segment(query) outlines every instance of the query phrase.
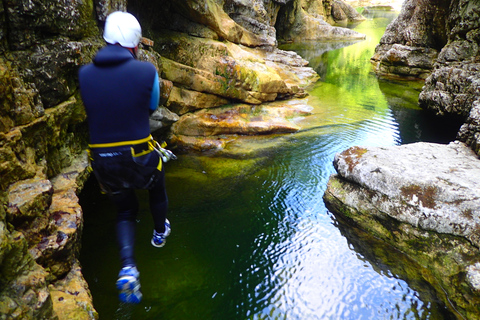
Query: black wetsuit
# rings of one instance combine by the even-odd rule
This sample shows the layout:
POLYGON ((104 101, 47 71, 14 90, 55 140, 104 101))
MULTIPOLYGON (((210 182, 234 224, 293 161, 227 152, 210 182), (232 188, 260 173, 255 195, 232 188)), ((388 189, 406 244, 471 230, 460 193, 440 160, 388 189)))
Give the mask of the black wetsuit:
POLYGON ((159 83, 157 71, 151 63, 138 61, 128 49, 115 45, 108 45, 97 53, 93 63, 82 67, 79 72, 80 91, 86 109, 89 132, 92 168, 102 188, 109 194, 117 209, 117 238, 120 249, 121 266, 135 265, 134 254, 135 225, 139 206, 134 189, 149 189, 150 208, 156 231, 163 233, 165 229, 165 222, 168 205, 168 200, 165 187, 163 166, 160 157, 150 146, 151 140, 149 124, 149 115, 158 107, 159 97, 159 83))

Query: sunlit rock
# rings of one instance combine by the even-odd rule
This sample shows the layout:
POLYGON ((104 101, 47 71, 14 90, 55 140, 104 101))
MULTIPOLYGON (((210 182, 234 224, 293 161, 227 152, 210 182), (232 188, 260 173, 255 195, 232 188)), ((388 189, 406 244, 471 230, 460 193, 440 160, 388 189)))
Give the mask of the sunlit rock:
POLYGON ((229 100, 213 94, 206 93, 190 90, 184 88, 174 87, 171 94, 169 99, 166 104, 168 108, 180 116, 187 113, 200 109, 207 108, 211 108, 227 104, 229 100))
POLYGON ((253 104, 259 104, 266 101, 273 101, 280 95, 285 96, 293 96, 306 86, 318 78, 315 72, 310 69, 308 78, 302 79, 296 74, 297 67, 304 75, 307 73, 300 69, 308 64, 299 55, 285 54, 277 49, 266 52, 262 50, 249 48, 230 43, 196 38, 179 33, 166 33, 155 39, 155 49, 160 50, 168 45, 171 49, 163 49, 162 58, 163 72, 162 76, 171 81, 177 86, 190 90, 215 95, 227 99, 238 100, 253 104))
POLYGON ((431 71, 438 54, 442 48, 447 42, 447 31, 445 27, 448 7, 442 2, 438 3, 433 1, 428 5, 420 5, 420 1, 416 0, 407 0, 404 4, 401 12, 397 19, 392 22, 387 28, 372 58, 377 73, 386 76, 398 76, 422 78, 426 78, 431 71))
POLYGON ((480 159, 462 142, 453 142, 448 145, 421 143, 388 147, 352 147, 335 156, 334 165, 338 173, 330 178, 324 197, 326 204, 335 214, 356 224, 376 237, 385 241, 408 255, 425 267, 431 269, 444 289, 439 289, 439 296, 443 296, 443 290, 447 290, 455 309, 459 310, 465 316, 478 314, 478 270, 471 266, 479 262, 480 236, 478 231, 480 227, 480 159), (465 277, 467 268, 469 275, 465 277))
POLYGON ((480 89, 480 65, 479 61, 480 53, 478 45, 478 40, 480 33, 480 20, 479 5, 464 0, 460 0, 456 6, 456 10, 451 10, 447 17, 447 24, 450 28, 448 32, 448 43, 444 46, 439 54, 435 67, 431 75, 426 80, 424 88, 419 97, 419 103, 421 107, 431 110, 437 114, 461 119, 465 123, 456 138, 465 142, 480 155, 478 144, 480 133, 477 107, 480 89))
POLYGON ((299 131, 300 127, 295 123, 296 119, 310 114, 311 108, 299 100, 297 103, 283 103, 279 102, 270 104, 264 104, 259 106, 243 104, 230 105, 209 109, 204 109, 184 116, 177 122, 173 126, 172 135, 171 139, 176 145, 182 148, 201 150, 215 150, 224 149, 227 144, 237 139, 238 136, 258 135, 280 133, 287 133, 299 131))
POLYGON ((80 265, 77 261, 72 267, 67 276, 54 284, 49 286, 49 292, 51 296, 56 317, 60 320, 83 320, 98 319, 99 317, 92 304, 92 298, 86 282, 83 278, 80 265))
POLYGON ((447 116, 465 123, 456 137, 471 146, 474 151, 480 154, 479 145, 480 132, 475 109, 477 104, 480 79, 478 75, 480 69, 478 43, 478 37, 480 33, 480 22, 479 6, 469 1, 461 0, 451 4, 448 2, 407 0, 402 8, 402 12, 396 20, 389 25, 372 59, 377 73, 383 76, 393 76, 426 78, 424 87, 419 97, 419 106, 430 110, 440 116, 447 116))
MULTIPOLYGON (((276 24, 277 34, 277 38, 286 42, 310 40, 342 40, 365 39, 365 35, 346 28, 332 26, 335 22, 335 16, 344 22, 352 16, 352 12, 348 5, 339 1, 335 1, 333 6, 334 16, 332 16, 332 6, 331 1, 314 1, 301 0, 287 2, 279 11, 276 24), (347 15, 344 10, 348 11, 347 15)), ((354 21, 361 21, 362 19, 359 15, 355 15, 354 21)))

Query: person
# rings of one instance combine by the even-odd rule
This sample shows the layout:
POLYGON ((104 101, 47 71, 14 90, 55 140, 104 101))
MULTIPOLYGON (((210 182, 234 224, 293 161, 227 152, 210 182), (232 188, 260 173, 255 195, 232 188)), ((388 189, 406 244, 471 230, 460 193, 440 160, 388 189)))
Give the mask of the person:
POLYGON ((171 232, 170 223, 166 217, 167 213, 168 201, 165 185, 165 175, 162 163, 162 155, 155 151, 158 145, 150 135, 149 116, 159 105, 160 92, 159 77, 156 69, 152 63, 137 60, 138 45, 141 39, 141 28, 137 19, 130 13, 117 11, 107 16, 103 36, 108 45, 98 51, 92 63, 81 67, 79 71, 80 92, 86 110, 89 134, 89 148, 92 169, 103 191, 109 195, 117 210, 116 232, 120 255, 121 267, 116 284, 119 291, 119 300, 129 303, 139 303, 143 297, 140 288, 139 274, 134 257, 134 247, 136 218, 139 207, 135 193, 135 189, 148 189, 150 209, 154 224, 154 229, 151 244, 156 247, 165 246, 166 238, 171 232))

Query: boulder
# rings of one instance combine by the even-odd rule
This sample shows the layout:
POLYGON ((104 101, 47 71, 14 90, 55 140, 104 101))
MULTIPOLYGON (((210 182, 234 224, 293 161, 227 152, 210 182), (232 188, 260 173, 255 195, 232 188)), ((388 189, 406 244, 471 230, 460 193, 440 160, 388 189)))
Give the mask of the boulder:
POLYGON ((438 296, 443 298, 446 305, 453 303, 453 308, 469 319, 478 319, 480 314, 477 307, 480 300, 479 272, 480 226, 480 161, 474 152, 465 144, 457 141, 446 145, 427 143, 416 143, 407 145, 387 147, 352 147, 335 156, 334 163, 337 174, 330 178, 324 197, 325 204, 338 217, 356 225, 408 255, 423 267, 432 270, 435 279, 425 279, 437 289, 438 296))
POLYGON ((198 111, 194 113, 190 113, 180 118, 172 127, 172 132, 171 141, 178 147, 185 149, 191 149, 200 151, 225 149, 228 145, 234 141, 240 136, 247 136, 280 133, 289 133, 298 131, 300 128, 295 124, 295 120, 303 116, 310 115, 311 107, 301 100, 294 100, 287 103, 277 102, 258 106, 245 104, 226 105, 218 108, 204 109, 198 111))

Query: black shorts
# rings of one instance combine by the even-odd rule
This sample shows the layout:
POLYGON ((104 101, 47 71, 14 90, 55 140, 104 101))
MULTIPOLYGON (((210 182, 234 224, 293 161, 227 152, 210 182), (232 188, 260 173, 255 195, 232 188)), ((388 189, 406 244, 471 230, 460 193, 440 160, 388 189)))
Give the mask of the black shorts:
POLYGON ((124 189, 148 189, 152 188, 161 176, 163 172, 162 160, 155 150, 139 156, 135 156, 130 147, 124 147, 110 150, 102 149, 91 149, 91 163, 93 171, 102 188, 106 193, 113 194, 124 189))

